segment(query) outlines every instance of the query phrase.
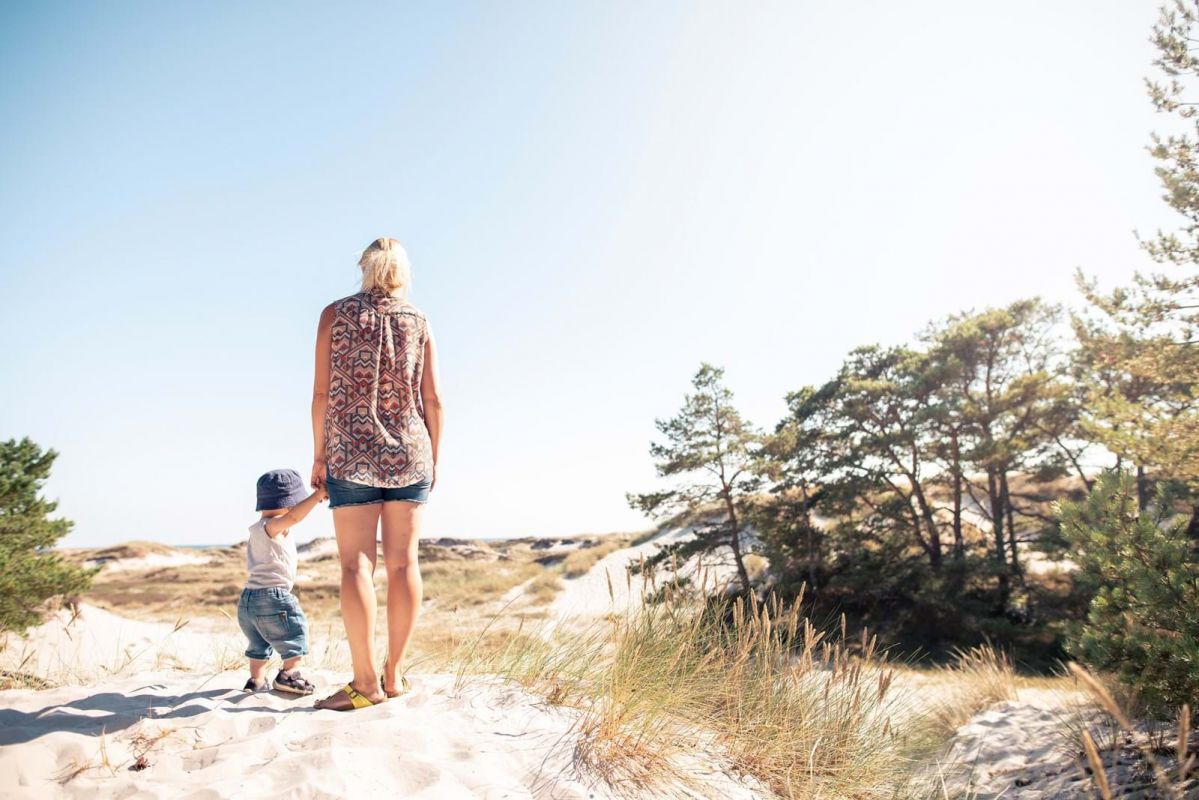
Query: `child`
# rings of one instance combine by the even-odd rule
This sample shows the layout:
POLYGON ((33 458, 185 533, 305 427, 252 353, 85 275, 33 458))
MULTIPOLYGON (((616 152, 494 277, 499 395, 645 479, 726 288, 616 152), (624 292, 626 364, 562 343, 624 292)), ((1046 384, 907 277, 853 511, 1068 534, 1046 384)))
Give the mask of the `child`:
POLYGON ((272 685, 275 690, 306 696, 314 691, 314 685, 302 677, 297 669, 302 656, 308 653, 306 618, 296 598, 290 591, 295 581, 297 565, 297 548, 290 529, 301 522, 316 505, 328 496, 323 488, 307 495, 300 475, 292 469, 272 470, 260 477, 257 483, 257 510, 263 514, 251 527, 246 549, 248 580, 238 602, 238 622, 248 641, 246 653, 250 664, 250 678, 243 689, 254 692, 270 688, 264 673, 273 649, 284 662, 272 685))

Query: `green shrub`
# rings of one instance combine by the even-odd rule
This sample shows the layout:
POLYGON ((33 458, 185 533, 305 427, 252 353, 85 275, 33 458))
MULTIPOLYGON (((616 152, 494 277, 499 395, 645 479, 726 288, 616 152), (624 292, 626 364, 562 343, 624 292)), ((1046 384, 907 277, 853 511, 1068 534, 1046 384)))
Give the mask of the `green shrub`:
POLYGON ((0 631, 22 631, 41 620, 47 600, 80 592, 87 588, 94 572, 71 565, 49 549, 70 530, 73 524, 69 520, 49 518, 58 504, 38 497, 57 454, 52 450, 42 450, 29 439, 0 441, 0 631))
POLYGON ((1135 483, 1128 474, 1114 473, 1101 477, 1085 501, 1062 505, 1063 531, 1074 547, 1073 557, 1080 567, 1076 577, 1079 588, 1091 597, 1086 621, 1075 627, 1068 646, 1075 657, 1097 670, 1110 672, 1137 691, 1148 709, 1165 713, 1199 697, 1199 567, 1185 532, 1185 518, 1175 513, 1164 492, 1143 512, 1139 512, 1135 483))

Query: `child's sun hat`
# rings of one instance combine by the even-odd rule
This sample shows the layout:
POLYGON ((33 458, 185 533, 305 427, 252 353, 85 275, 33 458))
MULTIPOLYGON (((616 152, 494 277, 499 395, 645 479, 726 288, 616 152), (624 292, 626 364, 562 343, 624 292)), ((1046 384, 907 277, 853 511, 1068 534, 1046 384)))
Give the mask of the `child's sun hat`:
POLYGON ((307 498, 307 491, 298 472, 289 468, 268 471, 257 480, 257 511, 291 508, 307 498))

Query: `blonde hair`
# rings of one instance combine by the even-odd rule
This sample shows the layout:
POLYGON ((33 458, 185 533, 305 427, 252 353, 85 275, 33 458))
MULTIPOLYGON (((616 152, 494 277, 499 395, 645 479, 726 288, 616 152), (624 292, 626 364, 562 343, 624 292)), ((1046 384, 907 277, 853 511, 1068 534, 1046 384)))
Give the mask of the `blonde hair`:
POLYGON ((363 252, 359 262, 362 273, 361 291, 379 295, 405 296, 411 280, 409 260, 406 251, 395 238, 383 237, 372 242, 363 252))

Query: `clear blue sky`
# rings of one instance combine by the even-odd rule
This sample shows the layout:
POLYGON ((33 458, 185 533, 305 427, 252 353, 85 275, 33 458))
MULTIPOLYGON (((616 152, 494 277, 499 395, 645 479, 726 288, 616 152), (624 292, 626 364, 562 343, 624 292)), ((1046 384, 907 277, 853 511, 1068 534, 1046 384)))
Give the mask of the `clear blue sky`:
MULTIPOLYGON (((635 529, 647 523, 625 507, 623 492, 655 486, 647 451, 655 417, 674 413, 701 359, 723 364, 745 412, 764 428, 781 417, 785 392, 829 377, 847 350, 863 343, 905 341, 931 318, 1033 294, 1072 302, 1074 267, 1112 284, 1147 264, 1131 232, 1171 224, 1144 148, 1157 120, 1144 94, 1156 2, 1140 0, 1020 2, 576 2, 527 3, 6 3, 0 11, 0 376, 0 438, 27 435, 62 452, 48 491, 77 526, 67 545, 150 539, 176 543, 227 543, 245 537, 257 474, 284 465, 307 473, 312 458, 308 417, 315 322, 323 305, 356 290, 356 255, 374 236, 396 235, 413 257, 415 302, 428 312, 439 340, 448 416, 443 464, 426 534, 474 537, 635 529)), ((328 511, 319 511, 300 537, 332 533, 328 511)))

